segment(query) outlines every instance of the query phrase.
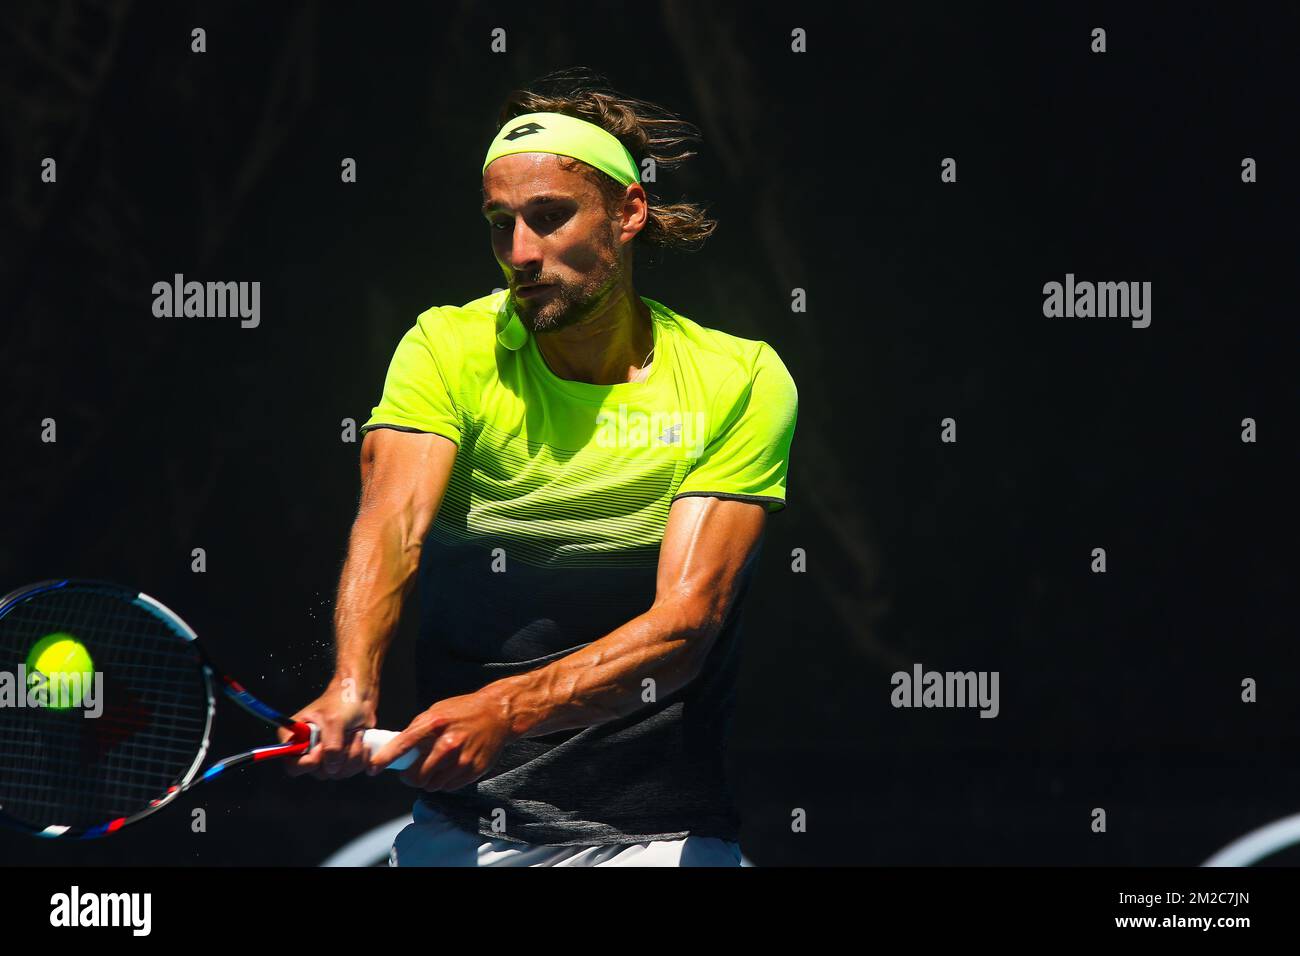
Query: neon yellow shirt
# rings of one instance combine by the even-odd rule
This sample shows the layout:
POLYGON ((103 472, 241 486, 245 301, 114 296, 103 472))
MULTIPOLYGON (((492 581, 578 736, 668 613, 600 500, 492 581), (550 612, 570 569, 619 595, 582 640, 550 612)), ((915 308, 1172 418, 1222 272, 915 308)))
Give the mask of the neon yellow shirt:
MULTIPOLYGON (((551 372, 531 335, 514 351, 497 340, 497 312, 509 303, 505 290, 458 307, 433 308, 421 314, 396 348, 380 402, 362 429, 385 427, 436 433, 459 445, 448 488, 420 555, 421 618, 417 657, 418 693, 427 706, 553 662, 614 631, 654 602, 659 551, 672 501, 691 494, 759 501, 771 512, 782 508, 798 397, 790 376, 772 347, 701 326, 642 296, 653 317, 655 356, 645 381, 602 386, 561 379, 551 372)), ((692 834, 736 840, 740 821, 723 772, 724 749, 737 676, 740 614, 753 562, 698 674, 687 684, 628 715, 581 729, 511 742, 485 777, 457 791, 424 793, 420 798, 469 831, 531 843, 581 845, 676 839, 692 834)))
POLYGON ((455 441, 461 449, 433 534, 450 544, 466 535, 490 536, 530 563, 570 565, 614 561, 653 564, 673 499, 690 494, 761 501, 771 513, 785 507, 787 470, 797 411, 797 390, 781 359, 769 345, 706 328, 643 296, 653 318, 655 356, 645 381, 601 386, 559 378, 548 368, 532 334, 518 351, 506 349, 497 341, 497 311, 508 303, 504 290, 459 307, 432 308, 421 314, 396 349, 380 401, 361 431, 382 426, 436 433, 455 441))

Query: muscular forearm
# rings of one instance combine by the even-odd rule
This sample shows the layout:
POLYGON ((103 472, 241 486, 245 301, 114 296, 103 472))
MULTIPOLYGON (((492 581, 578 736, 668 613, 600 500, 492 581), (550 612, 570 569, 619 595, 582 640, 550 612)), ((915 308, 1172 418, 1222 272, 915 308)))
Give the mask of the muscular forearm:
POLYGON ((699 614, 680 604, 665 603, 656 606, 583 649, 539 669, 494 682, 482 690, 501 711, 515 737, 530 737, 598 724, 629 714, 687 684, 697 673, 716 627, 701 622, 699 614), (653 697, 648 693, 646 679, 653 681, 653 697))
POLYGON ((378 683, 383 661, 399 621, 403 603, 412 586, 419 563, 420 541, 413 540, 400 515, 362 512, 353 525, 347 557, 341 574, 334 618, 336 642, 336 682, 351 678, 360 697, 369 696, 378 683))

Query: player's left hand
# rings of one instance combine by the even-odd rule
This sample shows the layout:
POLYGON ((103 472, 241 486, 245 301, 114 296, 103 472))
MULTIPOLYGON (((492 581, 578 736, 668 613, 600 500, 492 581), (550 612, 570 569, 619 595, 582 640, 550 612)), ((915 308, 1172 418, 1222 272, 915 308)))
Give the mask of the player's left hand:
POLYGON ((512 735, 500 702, 482 692, 445 699, 435 704, 416 717, 407 728, 370 756, 367 773, 372 776, 381 772, 384 767, 408 750, 417 749, 423 754, 399 776, 408 785, 427 790, 454 790, 468 785, 483 776, 495 762, 512 735))

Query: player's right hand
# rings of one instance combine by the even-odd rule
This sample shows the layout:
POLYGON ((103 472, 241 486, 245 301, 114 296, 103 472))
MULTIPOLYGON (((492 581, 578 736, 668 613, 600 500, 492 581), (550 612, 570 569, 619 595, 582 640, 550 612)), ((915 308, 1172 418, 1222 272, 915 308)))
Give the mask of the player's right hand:
MULTIPOLYGON (((377 693, 370 689, 363 692, 352 678, 336 678, 317 699, 293 715, 293 719, 315 724, 319 729, 319 745, 309 752, 283 761, 290 776, 309 774, 319 779, 342 779, 364 772, 368 765, 362 731, 375 726, 377 693)), ((288 740, 291 736, 288 731, 279 730, 281 740, 288 740)))

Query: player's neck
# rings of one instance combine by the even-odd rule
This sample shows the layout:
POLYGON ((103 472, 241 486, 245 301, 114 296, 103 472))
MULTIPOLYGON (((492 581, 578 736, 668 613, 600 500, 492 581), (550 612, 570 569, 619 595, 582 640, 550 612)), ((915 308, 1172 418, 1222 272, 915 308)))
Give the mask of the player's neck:
POLYGON ((619 289, 602 308, 587 319, 561 330, 536 336, 538 346, 549 368, 560 378, 599 385, 609 385, 627 382, 638 378, 643 363, 654 344, 653 325, 650 310, 629 285, 619 289))

